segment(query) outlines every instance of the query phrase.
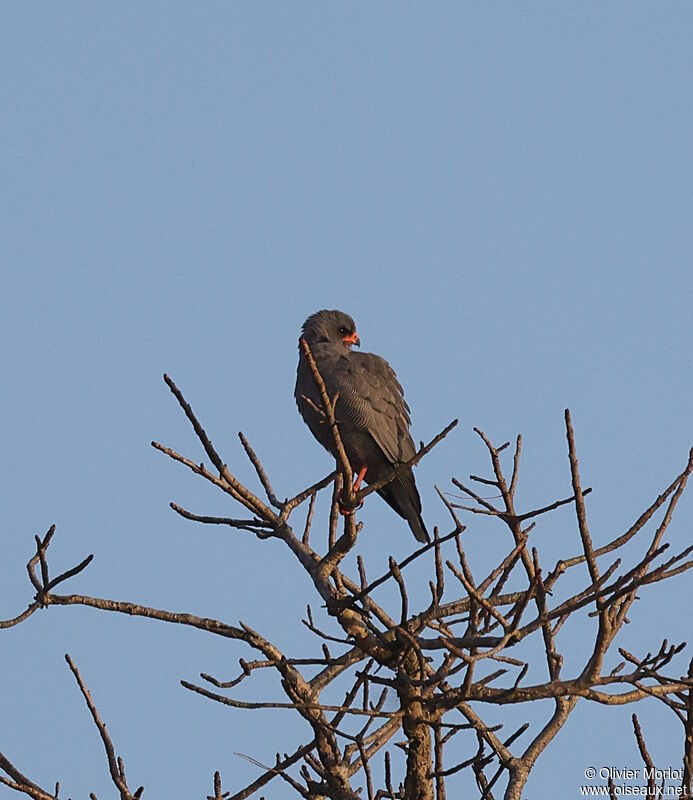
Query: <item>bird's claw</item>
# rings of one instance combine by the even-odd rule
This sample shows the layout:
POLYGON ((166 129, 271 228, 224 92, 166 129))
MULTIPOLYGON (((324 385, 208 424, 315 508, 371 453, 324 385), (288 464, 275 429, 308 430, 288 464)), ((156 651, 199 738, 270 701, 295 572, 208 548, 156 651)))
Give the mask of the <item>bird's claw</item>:
POLYGON ((339 513, 344 516, 352 516, 355 512, 363 507, 364 501, 360 501, 356 507, 350 507, 352 508, 345 507, 340 497, 338 503, 339 513))

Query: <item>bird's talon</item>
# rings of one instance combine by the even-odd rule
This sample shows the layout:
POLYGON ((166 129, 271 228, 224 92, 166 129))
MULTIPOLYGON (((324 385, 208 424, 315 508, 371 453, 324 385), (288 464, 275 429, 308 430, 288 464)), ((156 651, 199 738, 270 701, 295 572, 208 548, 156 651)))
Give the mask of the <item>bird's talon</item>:
POLYGON ((355 512, 363 507, 365 501, 361 501, 356 507, 352 508, 345 508, 340 499, 339 504, 339 512, 344 516, 352 516, 355 512))

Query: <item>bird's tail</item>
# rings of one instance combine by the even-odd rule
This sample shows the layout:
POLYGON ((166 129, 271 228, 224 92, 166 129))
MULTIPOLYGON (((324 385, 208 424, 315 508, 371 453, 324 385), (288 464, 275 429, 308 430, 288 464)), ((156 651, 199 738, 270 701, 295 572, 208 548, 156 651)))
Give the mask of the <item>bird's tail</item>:
POLYGON ((422 543, 430 543, 430 537, 422 518, 422 511, 420 498, 415 483, 413 474, 411 470, 400 475, 391 483, 382 488, 379 492, 385 501, 402 517, 406 519, 415 538, 422 543))
POLYGON ((420 512, 416 512, 407 516, 407 521, 414 536, 418 542, 425 543, 430 543, 430 537, 426 528, 420 512))

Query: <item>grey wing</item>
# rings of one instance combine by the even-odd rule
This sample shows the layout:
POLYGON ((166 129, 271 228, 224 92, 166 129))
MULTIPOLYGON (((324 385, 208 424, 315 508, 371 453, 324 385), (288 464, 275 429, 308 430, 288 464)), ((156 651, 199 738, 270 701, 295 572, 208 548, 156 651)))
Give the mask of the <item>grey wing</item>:
POLYGON ((334 377, 336 390, 340 393, 338 405, 354 427, 370 434, 391 464, 409 460, 415 453, 414 443, 409 433, 410 419, 409 408, 403 396, 403 391, 394 371, 384 359, 374 354, 352 352, 339 360, 334 377))

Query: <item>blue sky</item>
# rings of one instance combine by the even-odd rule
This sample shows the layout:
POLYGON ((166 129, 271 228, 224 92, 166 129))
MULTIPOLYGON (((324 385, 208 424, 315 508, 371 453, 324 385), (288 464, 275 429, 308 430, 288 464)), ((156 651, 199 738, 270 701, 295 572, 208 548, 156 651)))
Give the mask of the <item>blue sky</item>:
MULTIPOLYGON (((595 540, 601 544, 628 525, 684 464, 693 438, 691 407, 693 124, 693 7, 687 3, 176 3, 6 3, 0 12, 0 222, 2 381, 0 385, 3 507, 0 617, 14 616, 32 597, 24 568, 36 534, 57 523, 53 554, 56 572, 94 551, 95 562, 71 590, 247 622, 289 650, 306 642, 305 632, 287 621, 315 599, 301 573, 278 545, 187 523, 169 511, 170 499, 201 513, 232 513, 228 504, 149 446, 157 438, 198 460, 203 456, 160 376, 166 370, 177 380, 232 470, 251 481, 235 434, 242 429, 262 457, 280 495, 290 495, 330 470, 330 461, 303 426, 293 402, 297 336, 305 316, 322 307, 341 307, 356 318, 364 349, 379 352, 395 366, 412 409, 414 438, 428 440, 454 416, 462 426, 416 470, 428 526, 446 523, 432 484, 488 470, 472 426, 482 427, 497 443, 524 434, 526 458, 520 496, 530 507, 570 493, 562 410, 572 408, 595 540)), ((202 797, 219 768, 229 789, 238 789, 258 772, 234 751, 267 761, 308 734, 286 722, 288 744, 277 736, 277 717, 227 710, 188 695, 177 683, 205 671, 228 677, 248 650, 174 628, 77 609, 52 609, 1 635, 3 751, 40 784, 60 780, 71 797, 110 794, 101 746, 62 658, 68 650, 82 670, 133 779, 151 797, 202 797)), ((548 751, 528 785, 528 797, 556 796, 556 762, 572 792, 587 765, 638 766, 628 714, 583 705, 548 751), (602 741, 584 734, 598 727, 608 732, 602 741)), ((644 594, 654 606, 636 605, 623 644, 648 648, 690 635, 689 614, 674 618, 665 604, 691 595, 687 577, 644 594)), ((361 515, 367 528, 359 543, 375 574, 411 548, 405 525, 373 497, 361 515)), ((663 709, 638 706, 659 765, 678 766, 681 733, 663 709)), ((571 515, 540 525, 536 543, 549 562, 579 546, 571 515)), ((471 524, 467 544, 481 567, 507 545, 501 531, 471 524)), ((671 536, 675 547, 690 541, 691 499, 684 499, 671 536)), ((257 680, 256 695, 277 695, 278 686, 257 680)), ((564 644, 579 656, 585 641, 577 635, 564 644)))

